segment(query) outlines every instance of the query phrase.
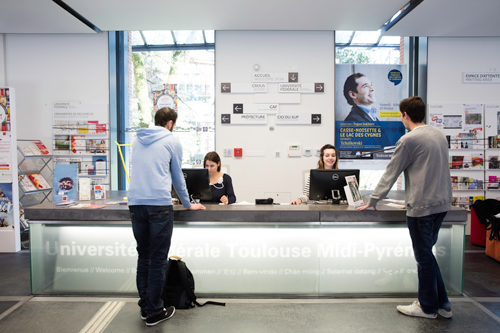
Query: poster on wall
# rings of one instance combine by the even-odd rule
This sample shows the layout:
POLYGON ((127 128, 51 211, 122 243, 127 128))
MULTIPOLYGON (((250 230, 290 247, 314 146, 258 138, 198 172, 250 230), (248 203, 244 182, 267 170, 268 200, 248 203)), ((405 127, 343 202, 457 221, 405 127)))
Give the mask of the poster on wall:
POLYGON ((156 111, 162 108, 167 107, 172 109, 178 113, 178 101, 177 88, 177 84, 156 84, 151 87, 152 90, 150 94, 154 105, 154 110, 156 111))
POLYGON ((0 227, 8 227, 14 223, 13 208, 12 184, 13 183, 0 183, 0 227))
POLYGON ((394 146, 401 136, 405 134, 405 129, 400 119, 399 102, 408 96, 407 88, 406 65, 349 64, 337 64, 336 68, 335 97, 335 143, 340 155, 339 159, 391 159, 390 151, 378 151, 388 147, 394 146), (377 151, 364 157, 361 152, 377 151))

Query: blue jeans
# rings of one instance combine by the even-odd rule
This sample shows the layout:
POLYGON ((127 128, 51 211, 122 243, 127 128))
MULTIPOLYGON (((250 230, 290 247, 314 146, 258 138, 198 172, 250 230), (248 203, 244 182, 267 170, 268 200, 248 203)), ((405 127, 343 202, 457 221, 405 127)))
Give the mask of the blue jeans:
POLYGON ((437 242, 439 230, 447 212, 443 212, 422 217, 411 217, 407 216, 407 225, 409 229, 411 239, 415 258, 417 262, 418 272, 418 299, 422 309, 425 313, 432 314, 436 314, 440 308, 447 308, 451 306, 446 291, 439 267, 435 257, 432 252, 432 248, 437 242))
POLYGON ((140 299, 138 303, 142 310, 146 310, 148 316, 153 317, 161 313, 164 307, 164 304, 161 296, 165 279, 165 272, 168 262, 168 254, 172 236, 174 215, 172 206, 159 206, 138 205, 129 207, 132 223, 133 231, 137 244, 138 259, 136 281, 140 299))

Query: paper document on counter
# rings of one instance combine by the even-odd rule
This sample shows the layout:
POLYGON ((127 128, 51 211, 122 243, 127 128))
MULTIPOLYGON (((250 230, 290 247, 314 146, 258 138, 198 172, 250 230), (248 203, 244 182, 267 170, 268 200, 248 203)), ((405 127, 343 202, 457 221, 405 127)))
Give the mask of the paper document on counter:
POLYGON ((401 200, 389 199, 383 199, 383 201, 387 201, 393 203, 403 205, 405 205, 405 200, 401 200))
POLYGON ((404 209, 405 209, 405 205, 398 204, 394 203, 388 203, 384 204, 384 205, 395 208, 404 209))
POLYGON ((236 202, 230 205, 254 205, 256 204, 245 201, 241 201, 243 202, 236 202))

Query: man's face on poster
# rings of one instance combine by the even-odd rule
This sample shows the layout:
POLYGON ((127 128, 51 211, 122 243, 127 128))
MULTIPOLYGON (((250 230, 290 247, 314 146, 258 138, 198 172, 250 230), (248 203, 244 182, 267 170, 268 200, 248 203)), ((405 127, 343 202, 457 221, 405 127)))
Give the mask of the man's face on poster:
POLYGON ((374 90, 371 81, 367 77, 363 76, 355 80, 357 84, 357 92, 351 91, 349 92, 350 96, 355 104, 365 106, 371 106, 376 101, 375 96, 374 90))

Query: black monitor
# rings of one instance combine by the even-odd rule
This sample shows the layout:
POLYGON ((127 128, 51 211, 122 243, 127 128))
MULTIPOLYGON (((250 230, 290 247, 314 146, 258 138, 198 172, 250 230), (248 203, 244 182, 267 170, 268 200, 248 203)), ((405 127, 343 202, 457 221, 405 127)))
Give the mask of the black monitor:
MULTIPOLYGON (((182 170, 185 180, 188 193, 190 197, 190 200, 195 199, 200 199, 201 201, 210 200, 212 199, 208 169, 203 168, 183 169, 182 170)), ((174 190, 174 196, 178 197, 174 190)))
MULTIPOLYGON (((344 188, 347 184, 345 177, 354 175, 359 185, 359 177, 360 171, 357 169, 310 169, 310 176, 309 199, 313 201, 332 199, 332 190, 338 190, 342 199, 339 200, 347 200, 344 188)), ((338 200, 334 200, 334 203, 338 203, 338 200)))

